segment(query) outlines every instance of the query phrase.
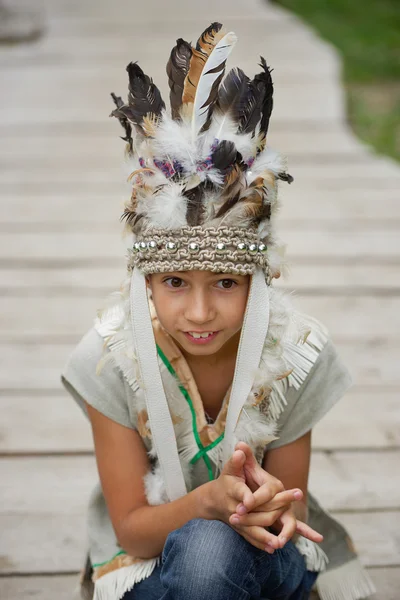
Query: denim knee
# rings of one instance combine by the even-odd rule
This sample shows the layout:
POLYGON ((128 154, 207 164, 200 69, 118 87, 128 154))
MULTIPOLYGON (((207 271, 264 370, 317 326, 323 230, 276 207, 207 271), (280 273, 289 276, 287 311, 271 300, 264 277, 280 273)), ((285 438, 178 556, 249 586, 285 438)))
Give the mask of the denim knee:
POLYGON ((163 567, 161 573, 161 581, 167 587, 179 580, 185 587, 189 598, 207 598, 214 597, 217 589, 221 595, 225 584, 226 589, 244 586, 253 567, 255 549, 241 536, 228 525, 218 520, 193 519, 177 530, 170 533, 165 543, 162 555, 163 567))

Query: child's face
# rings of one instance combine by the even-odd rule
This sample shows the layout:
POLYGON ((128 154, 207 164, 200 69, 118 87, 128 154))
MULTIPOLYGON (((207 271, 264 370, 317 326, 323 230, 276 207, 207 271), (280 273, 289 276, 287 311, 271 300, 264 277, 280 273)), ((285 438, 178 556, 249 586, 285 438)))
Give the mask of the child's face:
POLYGON ((219 273, 214 273, 207 271, 186 271, 182 272, 158 273, 147 277, 152 292, 152 296, 159 321, 164 328, 187 353, 199 356, 208 356, 219 352, 227 342, 241 330, 247 299, 250 281, 250 276, 219 273), (212 333, 208 338, 198 338, 193 333, 212 333))

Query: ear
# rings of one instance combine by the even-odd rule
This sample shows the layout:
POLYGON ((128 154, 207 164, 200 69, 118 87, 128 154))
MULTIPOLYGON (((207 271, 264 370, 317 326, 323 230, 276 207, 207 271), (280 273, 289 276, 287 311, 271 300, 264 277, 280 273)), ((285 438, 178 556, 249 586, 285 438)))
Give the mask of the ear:
POLYGON ((150 275, 146 275, 145 278, 146 284, 146 288, 150 288, 151 290, 151 280, 150 275))

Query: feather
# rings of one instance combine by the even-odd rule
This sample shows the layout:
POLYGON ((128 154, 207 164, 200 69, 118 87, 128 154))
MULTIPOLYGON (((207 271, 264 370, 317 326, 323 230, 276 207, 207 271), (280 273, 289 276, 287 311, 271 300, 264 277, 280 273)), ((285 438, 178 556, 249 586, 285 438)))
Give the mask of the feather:
POLYGON ((236 35, 232 32, 225 35, 217 44, 210 54, 202 71, 197 86, 194 102, 192 121, 192 135, 194 139, 200 131, 206 130, 210 125, 213 108, 218 96, 218 89, 224 74, 226 61, 233 48, 236 43, 237 39, 236 35))
POLYGON ((159 90, 150 77, 147 76, 137 64, 130 62, 126 69, 129 75, 128 98, 128 105, 124 105, 116 109, 112 114, 119 118, 123 116, 133 123, 138 131, 145 135, 145 133, 142 127, 143 118, 150 113, 159 117, 165 106, 159 90))
POLYGON ((224 188, 219 202, 220 206, 214 218, 220 218, 232 208, 238 201, 243 190, 242 171, 239 165, 235 164, 233 168, 227 176, 224 188))
POLYGON ((196 48, 192 48, 192 53, 189 70, 185 78, 182 99, 182 103, 194 103, 198 82, 204 66, 215 45, 217 44, 224 34, 221 30, 222 24, 214 22, 202 33, 197 42, 196 48))
POLYGON ((271 70, 267 65, 265 60, 261 55, 260 60, 261 60, 260 65, 264 70, 264 73, 259 74, 255 78, 257 81, 257 85, 263 84, 264 88, 264 97, 261 111, 262 115, 261 119, 260 128, 261 134, 263 134, 265 138, 268 131, 270 118, 272 112, 273 104, 273 85, 271 75, 271 70))
POLYGON ((142 129, 146 137, 150 137, 154 138, 156 135, 157 130, 157 126, 159 119, 159 117, 153 113, 148 113, 150 114, 146 114, 143 118, 142 125, 142 129))
POLYGON ((230 141, 234 143, 237 150, 242 156, 244 161, 247 162, 250 158, 254 158, 257 153, 257 140, 251 133, 247 134, 237 134, 237 124, 229 114, 222 114, 220 110, 215 106, 212 116, 212 122, 208 131, 204 135, 205 141, 210 147, 215 139, 230 141))
POLYGON ((162 187, 158 192, 150 197, 142 198, 137 204, 137 212, 141 214, 145 218, 149 219, 152 225, 158 227, 168 229, 173 229, 183 227, 187 224, 186 222, 187 200, 183 195, 183 186, 176 183, 171 183, 162 187))
POLYGON ((281 172, 282 173, 278 173, 278 178, 290 184, 294 181, 294 178, 289 173, 281 172))
POLYGON ((251 175, 249 181, 250 181, 267 172, 273 173, 275 177, 278 177, 280 173, 285 173, 287 166, 286 158, 281 155, 277 152, 268 147, 266 147, 256 158, 251 168, 251 175))
POLYGON ((166 67, 166 71, 168 76, 170 91, 170 96, 171 114, 173 119, 180 119, 180 108, 182 104, 182 100, 184 87, 184 82, 189 70, 190 62, 192 55, 192 49, 189 43, 180 38, 176 41, 176 46, 172 49, 170 57, 166 67))
MULTIPOLYGON (((127 142, 127 149, 129 154, 132 154, 133 150, 132 128, 128 120, 125 116, 122 115, 117 117, 125 131, 125 137, 120 137, 123 141, 127 142)), ((111 93, 111 96, 118 110, 120 108, 124 105, 122 98, 117 96, 113 93, 111 93)), ((109 116, 114 116, 113 111, 109 116)))
POLYGON ((222 140, 217 146, 212 154, 212 162, 214 167, 222 171, 226 169, 236 161, 237 151, 233 142, 225 140, 222 140))
POLYGON ((245 133, 255 132, 257 126, 260 122, 260 131, 261 139, 264 140, 267 132, 272 108, 273 86, 270 71, 266 64, 265 60, 262 56, 260 65, 264 71, 254 76, 253 81, 248 81, 247 91, 243 91, 238 105, 235 109, 235 113, 238 120, 238 132, 245 133))
MULTIPOLYGON (((233 205, 229 206, 219 224, 223 224, 229 226, 241 224, 239 225, 246 228, 269 218, 270 214, 270 205, 267 199, 267 190, 264 184, 264 179, 261 176, 250 185, 236 201, 233 205)), ((217 217, 221 217, 221 209, 217 215, 217 217)))
POLYGON ((196 172, 196 158, 195 154, 196 150, 191 138, 190 121, 175 121, 164 111, 162 120, 159 122, 154 140, 151 141, 153 151, 156 158, 163 159, 171 156, 179 162, 187 173, 196 172))
POLYGON ((207 182, 203 182, 195 187, 189 190, 185 190, 184 194, 187 198, 187 208, 186 215, 187 225, 192 226, 190 227, 201 225, 202 223, 205 212, 205 209, 203 199, 203 194, 204 190, 207 185, 207 182))
POLYGON ((239 203, 243 210, 243 215, 245 219, 249 218, 257 222, 258 221, 269 218, 270 214, 270 205, 264 202, 267 196, 263 178, 260 177, 253 181, 245 191, 245 195, 239 199, 239 203))
POLYGON ((223 115, 218 133, 216 135, 217 139, 221 139, 221 133, 226 120, 229 116, 234 121, 237 130, 242 118, 248 92, 250 80, 240 68, 232 68, 223 80, 218 90, 217 111, 223 115))

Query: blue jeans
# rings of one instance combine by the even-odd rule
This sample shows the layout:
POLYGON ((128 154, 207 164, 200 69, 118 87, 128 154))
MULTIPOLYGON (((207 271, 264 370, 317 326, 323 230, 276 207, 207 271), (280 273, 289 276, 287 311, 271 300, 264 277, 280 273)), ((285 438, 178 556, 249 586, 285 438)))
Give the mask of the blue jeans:
POLYGON ((168 535, 163 550, 161 563, 148 578, 136 584, 132 590, 125 593, 122 600, 290 600, 308 600, 310 591, 319 573, 307 570, 304 558, 292 542, 288 541, 284 547, 271 554, 256 548, 228 525, 221 521, 195 518, 168 535))

